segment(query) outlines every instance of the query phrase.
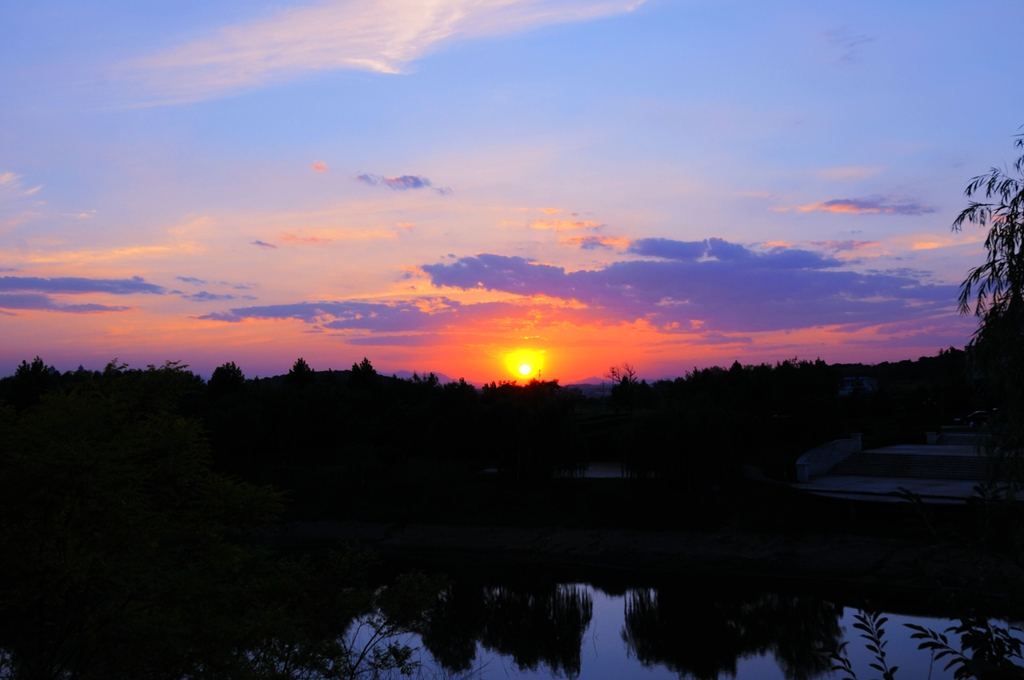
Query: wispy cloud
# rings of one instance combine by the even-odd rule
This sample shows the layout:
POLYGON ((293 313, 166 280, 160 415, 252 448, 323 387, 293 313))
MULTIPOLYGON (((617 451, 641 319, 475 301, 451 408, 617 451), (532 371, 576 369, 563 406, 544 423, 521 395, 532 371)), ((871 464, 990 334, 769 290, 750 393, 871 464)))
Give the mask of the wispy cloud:
POLYGON ((286 233, 281 235, 281 241, 288 242, 310 244, 325 244, 330 243, 334 240, 331 238, 312 236, 303 236, 286 233))
POLYGON ((251 244, 262 248, 275 249, 278 247, 273 244, 259 240, 253 240, 251 244))
POLYGON ((103 293, 119 295, 137 294, 141 293, 163 295, 166 291, 163 287, 146 282, 143 278, 137 276, 129 279, 94 279, 78 277, 43 278, 33 277, 18 277, 6 276, 0 278, 0 292, 33 292, 63 294, 103 293))
POLYGON ((703 257, 708 251, 708 245, 707 241, 686 242, 661 238, 647 238, 634 241, 628 250, 635 254, 675 260, 697 260, 703 257))
POLYGON ((553 220, 536 220, 530 223, 529 228, 539 230, 552 230, 556 232, 562 232, 583 229, 596 229, 605 226, 603 223, 592 221, 577 221, 552 219, 553 220))
POLYGON ((859 214, 912 215, 919 215, 933 213, 936 209, 914 201, 887 197, 869 197, 867 198, 851 198, 836 199, 797 207, 796 210, 803 212, 818 211, 836 213, 859 214))
POLYGON ((628 238, 620 237, 586 236, 577 236, 573 237, 564 237, 559 240, 559 244, 574 246, 584 250, 592 250, 600 248, 625 250, 629 247, 631 242, 628 238))
POLYGON ((397 191, 431 188, 436 193, 440 195, 447 195, 453 193, 449 187, 438 188, 433 186, 431 181, 425 177, 417 175, 405 175, 389 177, 364 173, 354 177, 358 181, 373 186, 382 186, 397 191))
POLYGON ((42 189, 42 185, 38 185, 31 188, 26 189, 21 175, 11 171, 0 172, 0 198, 28 197, 34 195, 42 189))
POLYGON ((838 62, 842 64, 851 64, 859 62, 862 57, 863 47, 875 41, 874 37, 864 34, 857 34, 847 28, 838 28, 825 31, 823 37, 825 43, 839 51, 838 62))
POLYGON ((97 293, 119 295, 144 294, 164 295, 167 291, 161 286, 149 283, 140 277, 133 277, 129 279, 93 279, 78 277, 45 278, 0 276, 0 309, 17 310, 32 310, 77 313, 119 312, 131 309, 126 306, 113 306, 93 303, 79 304, 66 304, 53 295, 80 295, 97 293))
POLYGON ((65 217, 69 217, 77 219, 90 219, 95 217, 97 212, 94 208, 91 210, 82 211, 75 213, 63 213, 62 215, 65 217))
POLYGON ((24 261, 36 264, 62 264, 73 263, 78 264, 129 260, 136 261, 140 259, 161 259, 176 255, 200 253, 205 249, 203 245, 192 241, 172 245, 136 246, 98 250, 38 250, 24 256, 24 261))
POLYGON ((834 252, 858 251, 870 248, 880 247, 882 244, 876 241, 868 241, 846 240, 841 241, 835 240, 830 241, 812 241, 811 244, 834 252))
POLYGON ((459 307, 458 303, 441 298, 442 303, 430 312, 424 311, 424 306, 408 301, 399 301, 388 303, 357 301, 332 301, 269 305, 238 308, 219 313, 204 315, 201 319, 232 322, 238 322, 248 319, 294 319, 321 326, 330 330, 361 329, 393 333, 427 328, 435 329, 444 325, 445 315, 450 315, 459 307))
POLYGON ((89 313, 119 312, 127 310, 131 307, 123 306, 112 306, 92 303, 82 304, 65 304, 46 294, 32 293, 16 294, 0 293, 0 309, 15 310, 24 310, 47 311, 82 314, 89 313))
POLYGON ((194 294, 183 294, 179 295, 184 299, 196 302, 219 301, 230 300, 235 299, 235 296, 230 294, 216 294, 208 292, 204 290, 194 294))
POLYGON ((310 169, 316 172, 322 173, 328 171, 328 167, 324 162, 318 161, 313 163, 310 167, 310 169))
POLYGON ((517 32, 546 25, 586 20, 631 10, 644 0, 398 0, 323 0, 310 5, 284 9, 264 18, 221 28, 210 36, 120 65, 118 76, 133 82, 152 103, 169 103, 202 100, 239 90, 293 80, 311 72, 350 69, 390 74, 400 73, 407 64, 454 40, 517 32))
POLYGON ((427 347, 443 345, 451 341, 446 334, 438 333, 416 333, 404 335, 372 335, 346 338, 346 344, 357 346, 378 347, 427 347))
POLYGON ((314 245, 324 245, 339 241, 350 242, 355 241, 362 242, 380 240, 393 240, 397 238, 397 232, 392 230, 368 230, 364 231, 329 229, 315 231, 311 233, 292 233, 288 232, 282 233, 280 238, 281 242, 314 245))

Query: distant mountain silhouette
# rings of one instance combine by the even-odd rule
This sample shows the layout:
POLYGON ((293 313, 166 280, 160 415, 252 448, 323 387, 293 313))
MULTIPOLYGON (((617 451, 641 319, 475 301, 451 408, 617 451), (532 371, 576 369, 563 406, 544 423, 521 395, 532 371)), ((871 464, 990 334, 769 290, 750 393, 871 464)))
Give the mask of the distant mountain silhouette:
POLYGON ((609 379, 605 377, 592 376, 582 380, 575 381, 570 385, 566 386, 598 385, 604 383, 609 384, 609 379))

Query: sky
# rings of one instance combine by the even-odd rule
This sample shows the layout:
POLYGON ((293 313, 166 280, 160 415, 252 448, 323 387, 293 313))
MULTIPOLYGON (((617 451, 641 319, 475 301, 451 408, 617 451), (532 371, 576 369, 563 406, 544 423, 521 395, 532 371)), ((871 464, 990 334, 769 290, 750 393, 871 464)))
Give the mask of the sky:
POLYGON ((36 355, 61 370, 102 367, 115 358, 136 367, 179 360, 203 375, 232 360, 249 376, 283 374, 300 355, 316 370, 345 369, 367 356, 379 372, 432 371, 477 382, 539 376, 568 383, 601 376, 626 361, 647 378, 675 377, 697 367, 821 358, 829 362, 897 361, 965 345, 978 324, 956 312, 958 283, 985 258, 983 228, 950 231, 971 178, 1015 161, 1014 136, 1024 131, 1024 94, 1015 52, 1024 4, 1014 1, 774 2, 691 0, 196 0, 42 0, 0 6, 0 376, 36 355))

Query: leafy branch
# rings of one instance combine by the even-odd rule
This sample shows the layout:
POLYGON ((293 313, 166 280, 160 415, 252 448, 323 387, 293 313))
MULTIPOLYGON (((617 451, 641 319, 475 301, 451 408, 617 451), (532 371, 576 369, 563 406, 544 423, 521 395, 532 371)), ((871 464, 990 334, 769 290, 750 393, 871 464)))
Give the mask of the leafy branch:
MULTIPOLYGON (((875 655, 875 661, 869 664, 871 668, 882 673, 881 680, 895 680, 895 675, 899 666, 889 667, 886 657, 886 650, 887 642, 884 638, 886 633, 883 626, 888 622, 888 618, 880 613, 860 610, 854 617, 856 622, 852 625, 856 629, 862 631, 860 637, 867 641, 865 647, 875 655)), ((848 643, 844 642, 829 656, 833 661, 832 671, 845 674, 847 680, 857 680, 857 676, 845 651, 848 643)))

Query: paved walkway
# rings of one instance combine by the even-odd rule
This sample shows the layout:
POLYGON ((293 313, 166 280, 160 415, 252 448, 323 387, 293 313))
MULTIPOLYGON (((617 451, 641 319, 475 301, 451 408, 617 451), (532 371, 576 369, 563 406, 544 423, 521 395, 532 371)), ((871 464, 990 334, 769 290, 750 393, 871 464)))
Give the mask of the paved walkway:
POLYGON ((905 500, 899 496, 901 487, 906 489, 929 503, 964 503, 969 497, 977 495, 973 488, 980 483, 976 480, 955 480, 865 476, 825 475, 814 479, 807 483, 796 485, 801 490, 821 495, 879 502, 901 502, 905 500))
MULTIPOLYGON (((953 479, 929 478, 925 475, 917 476, 889 476, 858 474, 826 474, 793 486, 798 489, 819 495, 877 502, 905 502, 901 495, 901 489, 907 490, 921 498, 925 503, 938 504, 964 503, 970 497, 978 495, 974 488, 984 480, 975 478, 953 479)), ((981 455, 974 445, 922 444, 918 445, 902 445, 866 450, 860 454, 941 457, 962 458, 976 461, 981 455)))

